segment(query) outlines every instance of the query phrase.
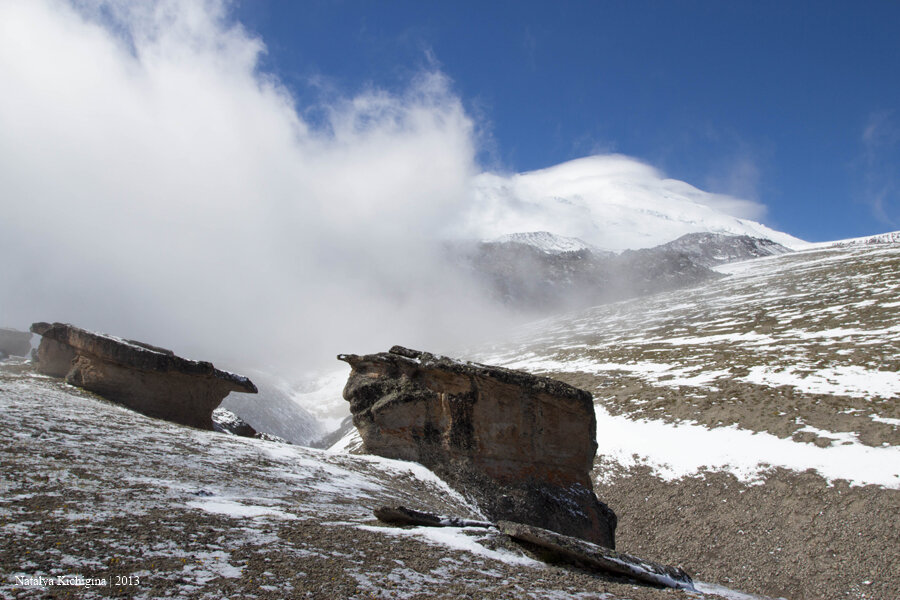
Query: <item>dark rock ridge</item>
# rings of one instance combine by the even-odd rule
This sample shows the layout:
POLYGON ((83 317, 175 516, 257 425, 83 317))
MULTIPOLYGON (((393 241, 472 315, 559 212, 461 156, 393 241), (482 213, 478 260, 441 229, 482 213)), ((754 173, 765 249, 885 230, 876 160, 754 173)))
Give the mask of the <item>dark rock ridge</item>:
POLYGON ((761 238, 755 238, 745 235, 732 235, 716 233, 691 233, 658 247, 686 254, 697 264, 708 267, 768 256, 778 255, 793 252, 789 248, 767 239, 761 238))
POLYGON ((510 307, 522 310, 542 312, 574 309, 696 285, 721 277, 718 273, 693 261, 687 254, 673 250, 658 248, 624 252, 618 255, 589 249, 567 252, 548 253, 529 245, 510 242, 483 242, 470 250, 461 261, 486 288, 490 296, 510 307))
POLYGON ((11 355, 16 356, 28 356, 31 351, 31 343, 32 333, 28 332, 24 332, 10 328, 0 328, 0 358, 11 355))
POLYGON ((589 247, 568 251, 556 250, 549 252, 537 245, 521 241, 532 239, 507 236, 507 241, 482 242, 471 246, 459 245, 448 247, 448 253, 464 268, 469 270, 486 288, 489 295, 513 308, 543 312, 551 310, 574 309, 698 285, 723 276, 709 267, 725 263, 790 252, 788 248, 766 239, 724 234, 693 233, 654 248, 624 251, 619 255, 589 247))
POLYGON ((31 331, 43 336, 35 355, 37 371, 47 375, 64 378, 70 384, 85 389, 144 414, 182 424, 209 430, 213 429, 212 412, 230 392, 257 393, 255 385, 245 377, 216 369, 211 363, 191 360, 176 356, 172 351, 143 343, 88 331, 68 324, 39 322, 31 325, 31 331))
POLYGON ((403 506, 383 506, 372 511, 378 519, 386 523, 403 526, 446 527, 471 527, 496 529, 532 551, 545 561, 553 564, 568 563, 599 572, 626 576, 651 585, 691 590, 695 590, 692 578, 681 568, 639 558, 606 547, 530 525, 505 521, 495 523, 434 514, 410 509, 403 506))
POLYGON ((353 420, 361 435, 367 453, 422 463, 464 494, 474 499, 491 520, 507 520, 531 524, 613 548, 616 514, 594 496, 590 475, 596 448, 596 420, 591 394, 555 380, 508 369, 455 360, 397 346, 388 352, 363 356, 338 355, 353 368, 342 395, 350 404, 353 420))

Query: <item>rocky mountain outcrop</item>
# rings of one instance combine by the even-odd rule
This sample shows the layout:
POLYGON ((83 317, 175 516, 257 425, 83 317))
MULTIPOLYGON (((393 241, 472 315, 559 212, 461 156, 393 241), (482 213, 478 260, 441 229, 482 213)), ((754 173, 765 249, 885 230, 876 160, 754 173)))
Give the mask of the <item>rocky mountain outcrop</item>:
POLYGON ((472 248, 457 247, 452 250, 464 258, 458 259, 485 287, 490 296, 512 308, 541 312, 574 309, 700 284, 718 278, 719 274, 694 261, 685 253, 665 248, 644 249, 615 255, 608 252, 591 249, 549 253, 531 245, 509 242, 483 242, 472 248))
POLYGON ((11 355, 16 356, 27 356, 31 351, 31 342, 32 334, 29 332, 24 332, 10 328, 0 328, 0 358, 11 355))
POLYGON ((64 378, 70 384, 85 389, 144 414, 182 424, 209 430, 213 429, 212 412, 230 392, 257 393, 257 387, 245 377, 216 369, 211 363, 186 359, 175 355, 172 351, 143 343, 88 331, 68 324, 39 322, 31 325, 31 331, 43 337, 35 355, 37 370, 47 375, 64 378))
POLYGON ((617 254, 591 247, 579 240, 558 237, 546 232, 536 232, 527 234, 513 234, 496 240, 468 246, 459 244, 448 248, 448 253, 482 283, 492 297, 513 308, 542 312, 575 309, 702 284, 722 277, 710 267, 720 264, 785 253, 791 250, 770 240, 745 236, 708 233, 689 234, 669 243, 651 248, 625 251, 617 254))
POLYGON ((711 233, 690 233, 659 247, 659 248, 683 253, 690 257, 693 262, 699 265, 710 267, 717 265, 792 252, 791 249, 767 239, 750 237, 746 235, 734 235, 711 233))
POLYGON ((489 519, 527 523, 613 548, 616 514, 594 496, 590 475, 596 448, 596 421, 591 394, 558 381, 512 370, 456 360, 395 346, 388 352, 363 356, 338 355, 353 368, 344 391, 367 452, 390 458, 415 461, 427 466, 457 489, 476 500, 489 519))

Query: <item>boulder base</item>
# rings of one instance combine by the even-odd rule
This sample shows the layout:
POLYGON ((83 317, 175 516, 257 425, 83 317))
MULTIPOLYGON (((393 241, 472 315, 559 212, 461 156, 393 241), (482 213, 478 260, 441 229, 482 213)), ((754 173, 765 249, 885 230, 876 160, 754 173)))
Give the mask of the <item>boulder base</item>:
POLYGON ((85 389, 147 415, 186 425, 209 430, 213 429, 212 412, 230 392, 257 393, 255 385, 248 378, 216 369, 209 362, 195 361, 176 356, 173 352, 147 344, 92 332, 67 324, 34 323, 30 329, 43 337, 35 356, 37 371, 48 375, 65 378, 68 383, 85 389))
POLYGON ((594 495, 590 475, 596 448, 596 421, 591 394, 561 382, 517 371, 455 360, 396 346, 388 352, 363 356, 341 355, 337 358, 349 363, 353 369, 344 390, 366 451, 390 458, 414 461, 425 465, 463 493, 475 498, 490 520, 508 520, 531 524, 613 548, 616 515, 594 495))

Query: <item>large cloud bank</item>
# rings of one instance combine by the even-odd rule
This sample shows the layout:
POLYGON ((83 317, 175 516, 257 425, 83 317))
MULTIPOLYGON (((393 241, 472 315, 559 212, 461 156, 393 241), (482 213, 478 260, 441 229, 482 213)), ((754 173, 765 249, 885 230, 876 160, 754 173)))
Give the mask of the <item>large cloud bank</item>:
POLYGON ((197 353, 264 363, 286 353, 293 360, 332 359, 335 351, 359 351, 392 341, 412 344, 452 338, 460 323, 475 317, 458 285, 440 267, 438 239, 465 203, 475 155, 472 123, 440 74, 424 74, 401 95, 371 92, 315 108, 326 117, 313 126, 301 117, 289 93, 256 67, 264 45, 240 27, 228 24, 222 6, 214 2, 109 3, 72 6, 61 2, 33 0, 0 3, 0 203, 0 255, 3 261, 2 324, 22 326, 36 319, 64 320, 197 353))
MULTIPOLYGON (((471 332, 488 335, 505 322, 500 312, 480 299, 479 291, 443 261, 441 241, 454 236, 488 237, 515 231, 548 229, 609 246, 584 218, 604 220, 603 203, 615 201, 624 172, 654 195, 664 178, 650 167, 624 157, 606 157, 560 171, 511 177, 478 174, 475 126, 441 73, 424 73, 401 93, 373 91, 301 108, 279 81, 258 68, 263 42, 229 20, 225 5, 213 0, 163 0, 157 3, 2 0, 0 4, 0 265, 0 325, 24 327, 34 320, 59 320, 167 346, 185 354, 238 365, 303 369, 333 361, 333 353, 373 351, 397 342, 439 350, 472 341, 471 332), (570 183, 589 180, 595 188, 587 214, 570 183)), ((718 210, 754 212, 758 207, 731 199, 718 210)), ((686 190, 667 179, 666 189, 686 190)))

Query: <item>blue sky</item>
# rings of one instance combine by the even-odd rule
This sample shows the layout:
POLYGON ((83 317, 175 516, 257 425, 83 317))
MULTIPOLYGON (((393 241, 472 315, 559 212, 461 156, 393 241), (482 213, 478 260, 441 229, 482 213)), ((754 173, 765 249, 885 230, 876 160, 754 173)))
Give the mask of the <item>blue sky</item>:
POLYGON ((394 1, 387 2, 251 0, 236 4, 234 17, 262 39, 268 49, 261 67, 276 74, 304 106, 322 94, 352 94, 371 88, 401 90, 420 72, 437 69, 445 74, 482 132, 479 160, 486 169, 526 172, 590 154, 615 152, 634 156, 700 188, 757 200, 770 208, 765 223, 812 242, 864 235, 900 228, 900 12, 900 2, 455 2, 394 1))

